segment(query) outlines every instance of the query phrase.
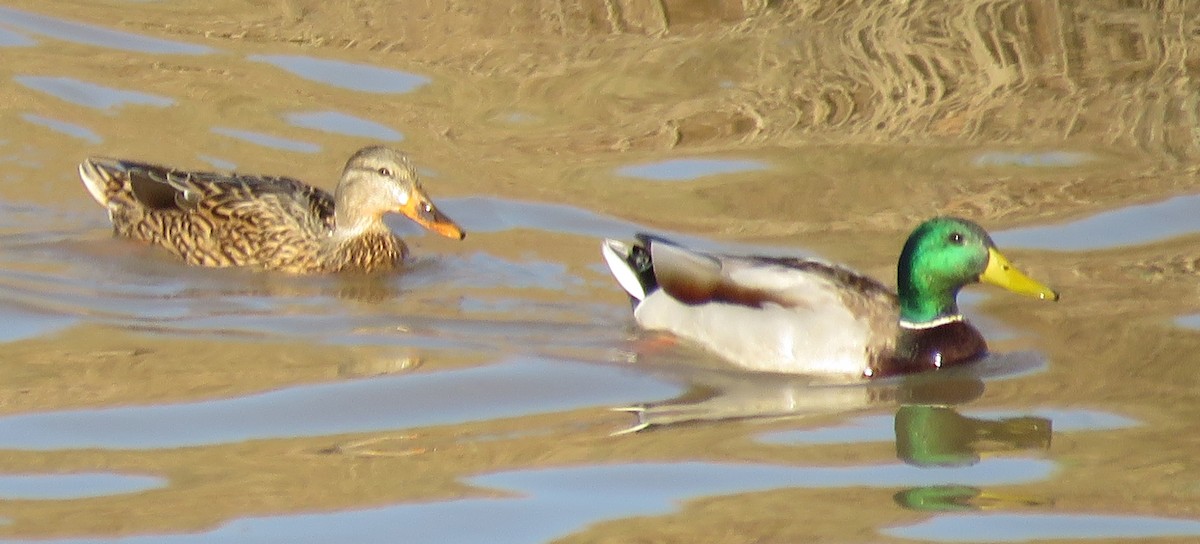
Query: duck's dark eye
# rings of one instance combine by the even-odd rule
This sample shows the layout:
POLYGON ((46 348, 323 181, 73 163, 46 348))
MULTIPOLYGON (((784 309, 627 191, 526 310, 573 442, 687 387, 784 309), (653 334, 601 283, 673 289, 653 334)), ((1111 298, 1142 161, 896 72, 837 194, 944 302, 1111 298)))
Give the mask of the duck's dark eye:
POLYGON ((385 167, 381 167, 376 171, 382 176, 386 177, 390 177, 393 175, 392 174, 391 170, 385 167))
POLYGON ((955 233, 951 233, 948 239, 952 243, 962 245, 964 238, 962 234, 958 232, 953 232, 955 233))

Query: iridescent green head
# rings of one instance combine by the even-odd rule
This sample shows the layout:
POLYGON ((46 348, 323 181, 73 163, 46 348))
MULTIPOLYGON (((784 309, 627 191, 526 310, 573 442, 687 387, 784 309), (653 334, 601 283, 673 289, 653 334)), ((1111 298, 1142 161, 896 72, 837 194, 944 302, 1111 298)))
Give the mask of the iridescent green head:
POLYGON ((990 236, 978 225, 968 220, 951 217, 938 217, 926 221, 916 228, 905 243, 897 267, 898 290, 902 321, 911 324, 921 324, 959 315, 956 299, 959 290, 968 283, 985 282, 1003 287, 1014 292, 1049 300, 1058 300, 1058 294, 1015 269, 997 249, 990 236))

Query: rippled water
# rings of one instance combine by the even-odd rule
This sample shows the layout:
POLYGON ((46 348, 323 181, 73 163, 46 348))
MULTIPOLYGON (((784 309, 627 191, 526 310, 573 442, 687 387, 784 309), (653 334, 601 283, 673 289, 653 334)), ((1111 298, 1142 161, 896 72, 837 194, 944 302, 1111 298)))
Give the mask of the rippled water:
POLYGON ((0 542, 852 542, 1193 541, 1200 538, 1200 409, 1197 226, 1194 48, 1183 47, 1200 17, 1190 5, 978 2, 949 10, 929 3, 764 3, 664 3, 664 10, 594 12, 568 1, 533 8, 488 2, 442 9, 420 2, 246 6, 229 2, 60 5, 13 1, 0 9, 0 295, 0 542), (602 266, 600 239, 651 231, 706 250, 833 258, 891 282, 896 252, 913 223, 938 212, 966 216, 985 224, 1014 262, 1064 293, 1055 306, 980 287, 963 293, 963 308, 990 341, 995 353, 971 368, 861 385, 738 371, 712 356, 633 331, 627 300, 602 266), (414 258, 403 274, 380 277, 290 277, 257 271, 188 269, 153 249, 111 237, 106 217, 79 183, 75 165, 86 155, 122 156, 197 168, 292 175, 330 188, 350 150, 381 141, 410 150, 435 201, 471 234, 462 243, 434 237, 401 217, 387 219, 410 243, 414 258))
POLYGON ((1187 195, 1147 204, 1134 205, 1104 212, 1066 223, 1016 229, 1002 232, 996 236, 997 243, 1018 247, 1069 251, 1092 250, 1151 243, 1193 233, 1200 231, 1200 220, 1195 212, 1200 208, 1200 195, 1187 195))
POLYGON ((83 140, 92 144, 100 144, 104 139, 97 133, 86 127, 72 123, 60 120, 27 113, 22 115, 21 119, 29 123, 41 126, 62 134, 83 140))
POLYGON ((101 473, 97 474, 31 475, 8 475, 0 476, 0 495, 7 500, 62 500, 138 492, 163 486, 167 483, 160 478, 141 476, 125 476, 101 473))
POLYGON ((353 136, 358 136, 382 141, 393 142, 403 140, 402 134, 384 125, 338 112, 328 111, 318 112, 299 112, 287 114, 287 121, 295 126, 353 136))
POLYGON ((3 17, 3 24, 29 34, 91 46, 141 53, 156 54, 173 54, 194 55, 210 53, 212 49, 205 46, 160 39, 142 35, 114 30, 103 26, 83 23, 41 15, 34 13, 0 6, 0 13, 3 17))
POLYGON ((322 149, 318 144, 276 136, 260 132, 226 127, 214 127, 211 132, 260 146, 272 149, 302 153, 317 153, 322 149))
POLYGON ((629 166, 618 169, 618 174, 625 176, 649 179, 659 181, 686 181, 706 176, 750 171, 766 169, 766 165, 752 160, 718 159, 693 159, 674 159, 652 163, 629 166))
POLYGON ((429 78, 422 76, 378 67, 296 55, 250 55, 249 60, 271 64, 305 79, 323 84, 371 93, 406 93, 429 83, 429 78))
POLYGON ((108 111, 112 111, 125 104, 138 104, 162 107, 170 106, 175 102, 171 99, 141 92, 109 88, 70 78, 60 77, 18 76, 13 79, 22 85, 72 103, 108 111))

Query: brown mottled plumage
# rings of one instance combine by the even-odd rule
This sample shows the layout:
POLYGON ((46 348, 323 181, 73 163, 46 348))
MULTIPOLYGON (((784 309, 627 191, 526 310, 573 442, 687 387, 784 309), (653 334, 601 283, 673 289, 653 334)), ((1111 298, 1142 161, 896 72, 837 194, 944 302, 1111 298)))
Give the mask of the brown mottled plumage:
POLYGON ((287 177, 185 171, 136 161, 92 157, 79 166, 81 178, 94 199, 108 210, 115 234, 163 247, 189 264, 214 267, 249 266, 297 274, 350 271, 369 272, 390 270, 398 267, 407 253, 406 244, 388 229, 382 218, 385 213, 399 212, 443 236, 461 239, 466 235, 454 222, 437 210, 426 195, 406 154, 381 146, 363 148, 348 160, 334 194, 287 177))

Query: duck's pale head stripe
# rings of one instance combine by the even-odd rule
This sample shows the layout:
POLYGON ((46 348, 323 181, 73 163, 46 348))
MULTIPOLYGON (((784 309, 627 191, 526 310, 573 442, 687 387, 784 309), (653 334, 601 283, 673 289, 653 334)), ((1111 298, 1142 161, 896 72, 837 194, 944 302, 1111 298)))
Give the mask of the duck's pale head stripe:
POLYGON ((905 329, 916 330, 920 330, 929 329, 944 325, 951 323, 960 322, 966 318, 961 314, 954 314, 923 322, 913 322, 905 320, 900 320, 900 326, 905 329))

